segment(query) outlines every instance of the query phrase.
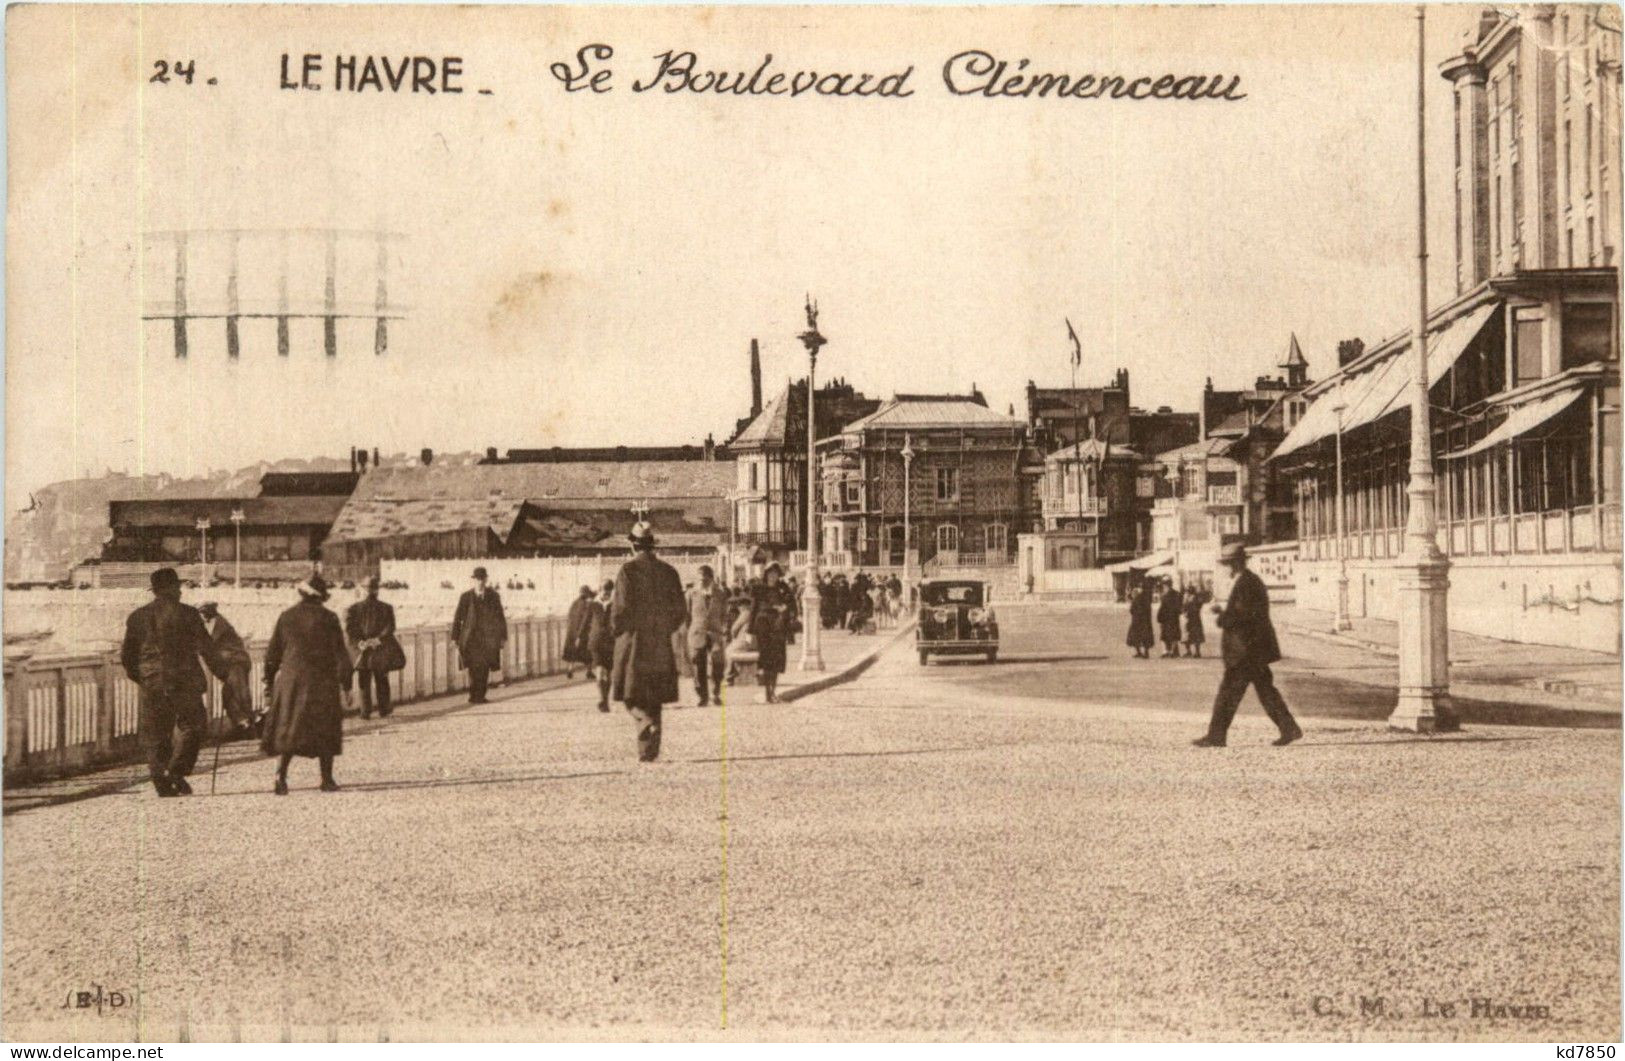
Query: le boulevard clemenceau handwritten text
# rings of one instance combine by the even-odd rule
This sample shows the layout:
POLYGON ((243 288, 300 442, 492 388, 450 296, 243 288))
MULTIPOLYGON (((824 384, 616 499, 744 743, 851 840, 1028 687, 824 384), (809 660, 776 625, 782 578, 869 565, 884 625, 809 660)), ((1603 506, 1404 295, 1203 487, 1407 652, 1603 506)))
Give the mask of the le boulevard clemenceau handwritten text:
MULTIPOLYGON (((810 96, 849 98, 902 99, 914 96, 919 81, 913 64, 886 71, 799 68, 781 63, 771 52, 756 63, 726 68, 706 67, 693 50, 670 50, 628 64, 624 74, 613 61, 616 53, 609 44, 593 43, 579 47, 571 60, 550 63, 548 70, 565 92, 608 93, 623 85, 638 94, 693 95, 771 99, 810 96)), ((1004 58, 986 50, 970 49, 953 55, 941 65, 941 84, 957 97, 998 99, 1163 100, 1234 102, 1245 99, 1240 75, 1161 72, 1086 72, 1053 68, 1024 57, 1004 58)), ((465 61, 458 56, 325 54, 315 52, 281 55, 279 88, 291 90, 454 96, 464 93, 465 61)), ((493 95, 490 88, 479 88, 479 95, 493 95)))

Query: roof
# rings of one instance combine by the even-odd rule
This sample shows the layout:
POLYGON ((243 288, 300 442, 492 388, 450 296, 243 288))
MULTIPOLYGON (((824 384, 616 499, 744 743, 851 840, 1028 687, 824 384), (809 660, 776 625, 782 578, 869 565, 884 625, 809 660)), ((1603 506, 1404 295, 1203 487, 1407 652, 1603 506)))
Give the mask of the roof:
MULTIPOLYGON (((630 517, 623 509, 602 507, 594 508, 551 506, 525 515, 524 524, 534 538, 533 545, 540 547, 562 547, 593 548, 607 542, 618 548, 624 546, 630 517)), ((680 508, 651 508, 646 517, 660 545, 672 547, 687 546, 715 547, 725 541, 728 532, 725 513, 720 525, 708 514, 697 518, 691 511, 680 508)))
POLYGON ((522 500, 488 498, 475 500, 461 499, 405 500, 353 499, 345 507, 327 538, 328 543, 384 538, 427 533, 439 533, 485 527, 504 540, 510 535, 524 505, 522 500))
POLYGON ((633 461, 412 467, 379 469, 366 474, 352 496, 356 499, 488 499, 494 495, 512 500, 531 500, 544 505, 555 500, 578 499, 633 502, 680 498, 723 500, 736 483, 736 465, 730 461, 633 461))
POLYGON ((770 402, 731 443, 732 447, 762 446, 782 444, 786 439, 788 431, 790 392, 788 386, 770 402))
POLYGON ((1098 439, 1085 439, 1072 446, 1064 447, 1050 454, 1046 460, 1066 461, 1079 459, 1099 461, 1114 458, 1137 461, 1143 458, 1138 452, 1126 446, 1120 445, 1113 445, 1098 439))
POLYGON ((109 501, 109 523, 115 527, 141 527, 158 528, 183 526, 193 530, 196 519, 205 518, 214 526, 231 526, 232 511, 242 510, 244 527, 269 526, 328 526, 338 517, 347 500, 345 496, 280 496, 237 498, 169 498, 109 501))
POLYGON ((1024 426, 1024 421, 994 411, 970 397, 924 396, 917 398, 899 395, 886 402, 874 413, 850 423, 843 429, 843 433, 857 432, 872 428, 909 428, 1000 427, 1016 429, 1024 426))
POLYGON ((1307 366, 1307 362, 1294 332, 1290 336, 1289 347, 1287 356, 1281 367, 1288 367, 1307 366))
MULTIPOLYGON (((1408 397, 1412 379, 1411 333, 1407 330, 1308 390, 1317 397, 1271 456, 1273 460, 1340 432, 1346 432, 1410 406, 1408 397)), ((1438 314, 1428 325, 1428 387, 1434 386, 1446 375, 1502 304, 1497 298, 1475 304, 1471 301, 1456 305, 1450 313, 1438 314)))
POLYGON ((1197 459, 1208 457, 1227 457, 1234 440, 1222 437, 1211 437, 1203 440, 1157 454, 1152 459, 1158 461, 1197 459))

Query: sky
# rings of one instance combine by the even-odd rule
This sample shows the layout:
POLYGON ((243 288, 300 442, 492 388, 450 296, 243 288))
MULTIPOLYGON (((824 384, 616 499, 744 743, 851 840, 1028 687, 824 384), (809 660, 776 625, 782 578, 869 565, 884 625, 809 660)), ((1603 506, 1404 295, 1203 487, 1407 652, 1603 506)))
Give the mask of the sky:
MULTIPOLYGON (((1126 366, 1136 406, 1194 409, 1205 378, 1235 388, 1276 369, 1295 331, 1316 375, 1333 365, 1338 340, 1360 335, 1369 345, 1406 327, 1415 311, 1416 26, 1414 7, 754 8, 38 8, 8 12, 9 178, 6 498, 13 511, 44 482, 110 470, 194 474, 282 457, 341 456, 354 444, 387 452, 722 441, 749 406, 748 344, 760 340, 767 397, 804 371, 802 300, 813 294, 827 339, 818 374, 845 377, 869 394, 982 389, 996 408, 1021 407, 1024 384, 1069 381, 1068 317, 1082 340, 1080 382, 1099 383, 1126 366), (325 230, 394 233, 383 260, 396 320, 385 357, 374 356, 370 325, 344 325, 337 359, 323 357, 319 324, 295 321, 291 356, 279 358, 270 321, 245 322, 240 359, 228 360, 221 320, 194 322, 189 357, 176 360, 169 324, 141 318, 173 304, 174 250, 164 233, 191 232, 187 285, 194 312, 224 307, 230 230, 256 232, 239 244, 239 296, 245 309, 273 307, 282 276, 299 306, 321 300, 325 230), (943 62, 971 48, 1057 74, 1239 76, 1243 101, 990 99, 947 92, 943 62), (908 99, 736 96, 631 91, 653 74, 662 51, 694 50, 698 69, 808 71, 911 72, 908 99), (333 92, 336 55, 458 57, 462 94, 333 92), (594 42, 612 45, 610 92, 569 91, 549 70, 594 42), (280 89, 282 56, 322 55, 321 91, 280 89), (157 62, 191 61, 194 79, 153 82, 157 62)), ((1450 85, 1432 71, 1459 48, 1478 8, 1430 7, 1427 28, 1432 304, 1452 298, 1450 85)), ((369 239, 339 243, 339 303, 371 306, 379 262, 369 239)))

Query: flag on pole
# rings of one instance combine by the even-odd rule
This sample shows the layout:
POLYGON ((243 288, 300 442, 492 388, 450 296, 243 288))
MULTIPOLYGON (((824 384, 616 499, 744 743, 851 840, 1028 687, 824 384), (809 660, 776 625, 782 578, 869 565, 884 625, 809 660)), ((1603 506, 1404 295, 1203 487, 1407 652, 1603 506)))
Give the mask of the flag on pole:
POLYGON ((1071 364, 1075 367, 1081 366, 1082 356, 1081 347, 1081 343, 1069 318, 1066 319, 1068 335, 1073 347, 1071 358, 1071 364))

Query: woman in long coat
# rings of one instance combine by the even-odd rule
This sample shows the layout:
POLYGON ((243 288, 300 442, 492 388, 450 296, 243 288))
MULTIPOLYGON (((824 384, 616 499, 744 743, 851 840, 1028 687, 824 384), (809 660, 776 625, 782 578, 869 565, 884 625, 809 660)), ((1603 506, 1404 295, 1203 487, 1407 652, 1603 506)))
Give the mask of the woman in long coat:
POLYGON ((1154 644, 1150 590, 1148 582, 1142 581, 1132 592, 1129 605, 1130 617, 1130 625, 1126 643, 1133 649, 1136 658, 1149 658, 1149 650, 1154 644))
POLYGON ((324 606, 329 588, 319 575, 297 585, 301 601, 279 615, 264 660, 267 712, 262 724, 261 748, 265 754, 279 756, 274 793, 287 795, 287 770, 294 755, 316 757, 320 762, 322 792, 338 790, 333 774, 333 759, 342 752, 342 692, 352 686, 353 666, 338 617, 324 606))
POLYGON ((786 647, 790 623, 793 615, 793 602, 781 579, 781 568, 773 563, 765 570, 762 584, 756 591, 751 609, 751 630, 757 639, 759 679, 764 688, 766 702, 777 703, 776 688, 779 676, 786 668, 786 647))
POLYGON ((595 595, 590 586, 581 586, 577 599, 571 605, 567 613, 565 638, 561 658, 567 665, 567 678, 573 678, 575 664, 591 670, 592 662, 589 642, 591 611, 595 595))
POLYGON ((1201 612, 1207 596, 1202 590, 1193 588, 1185 596, 1184 606, 1185 632, 1184 642, 1187 656, 1201 658, 1201 647, 1205 641, 1205 632, 1201 612))
POLYGON ((1164 645, 1163 657, 1177 657, 1179 653, 1179 645, 1181 637, 1181 621, 1183 614, 1183 596, 1180 590, 1170 583, 1165 589, 1157 611, 1160 638, 1164 645))
POLYGON ((602 712, 608 712, 615 639, 610 627, 609 608, 613 600, 614 580, 605 580, 600 597, 589 603, 586 640, 589 659, 589 668, 595 672, 599 693, 598 709, 602 712))

